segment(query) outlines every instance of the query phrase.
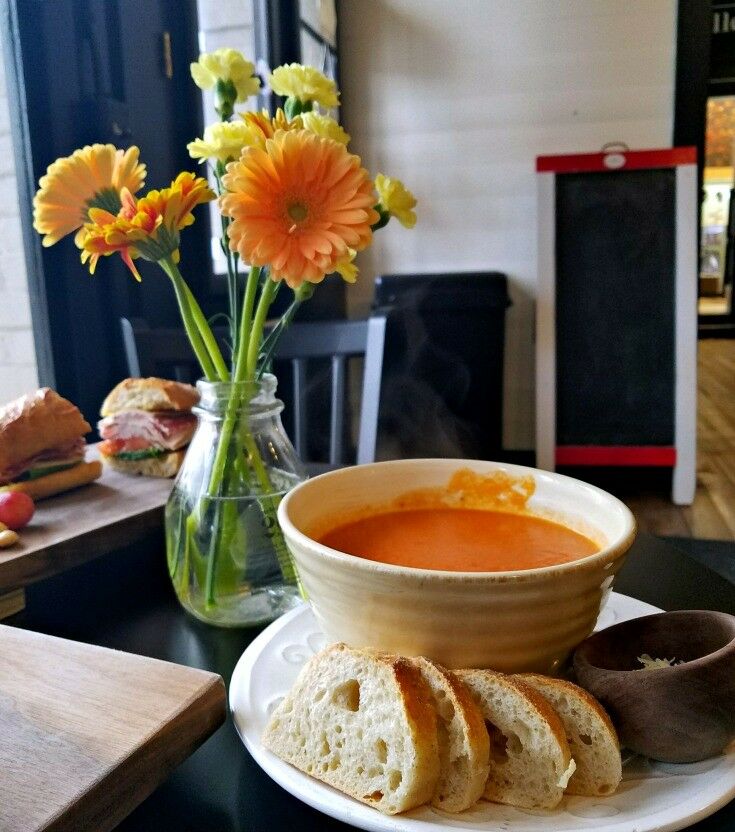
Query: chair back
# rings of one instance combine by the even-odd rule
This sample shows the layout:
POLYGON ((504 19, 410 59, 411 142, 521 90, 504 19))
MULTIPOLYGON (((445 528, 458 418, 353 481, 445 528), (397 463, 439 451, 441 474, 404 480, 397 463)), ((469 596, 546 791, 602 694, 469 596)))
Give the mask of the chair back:
MULTIPOLYGON (((364 356, 364 365, 357 451, 357 464, 375 461, 386 320, 384 316, 374 316, 365 320, 350 321, 338 320, 291 324, 278 341, 275 359, 290 362, 293 372, 293 387, 294 447, 303 460, 306 454, 309 426, 307 402, 307 367, 310 359, 328 359, 331 364, 331 381, 329 447, 329 464, 334 466, 345 463, 345 431, 347 362, 350 358, 364 356)), ((199 375, 197 363, 183 329, 152 329, 144 320, 121 318, 121 325, 128 370, 132 377, 158 376, 193 383, 199 375)), ((221 346, 226 345, 228 330, 218 327, 214 332, 221 346)))

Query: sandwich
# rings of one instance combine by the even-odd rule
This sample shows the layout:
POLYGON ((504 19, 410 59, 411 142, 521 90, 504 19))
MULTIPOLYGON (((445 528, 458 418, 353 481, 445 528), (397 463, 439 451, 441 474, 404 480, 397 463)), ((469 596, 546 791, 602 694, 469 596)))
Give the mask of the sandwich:
POLYGON ((99 461, 85 462, 86 441, 84 437, 92 429, 77 407, 54 391, 46 387, 11 402, 0 409, 0 489, 6 491, 21 491, 36 500, 89 483, 98 478, 102 470, 99 461))
POLYGON ((103 440, 99 446, 101 457, 108 466, 127 474, 160 477, 173 477, 182 465, 186 449, 197 426, 197 418, 190 410, 199 401, 199 395, 195 388, 187 384, 156 378, 129 378, 117 385, 103 402, 98 430, 103 440))

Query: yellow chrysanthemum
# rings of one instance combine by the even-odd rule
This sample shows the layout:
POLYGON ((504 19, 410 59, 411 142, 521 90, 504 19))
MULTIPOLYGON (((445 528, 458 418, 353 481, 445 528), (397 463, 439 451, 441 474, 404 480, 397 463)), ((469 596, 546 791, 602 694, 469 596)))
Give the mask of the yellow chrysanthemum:
POLYGON ((382 174, 377 174, 375 181, 375 187, 378 193, 380 206, 391 215, 396 217, 405 228, 414 228, 417 218, 414 209, 416 207, 417 201, 413 194, 408 190, 400 180, 388 177, 382 174))
POLYGON ((179 231, 195 222, 192 211, 195 206, 216 198, 206 180, 184 171, 174 180, 169 188, 151 191, 139 200, 128 191, 123 189, 121 209, 117 215, 97 207, 90 210, 90 222, 84 225, 79 237, 82 263, 89 261, 90 272, 94 273, 99 257, 119 253, 138 281, 141 277, 132 262, 132 257, 141 256, 145 259, 155 261, 171 256, 178 261, 179 231))
POLYGON ((273 137, 278 130, 298 130, 303 129, 302 116, 297 116, 289 121, 282 108, 278 108, 275 115, 271 117, 267 110, 245 112, 240 116, 257 137, 257 141, 253 141, 249 146, 265 147, 266 140, 273 137))
POLYGON ((311 102, 319 104, 326 108, 336 107, 339 103, 339 94, 333 81, 313 67, 293 63, 278 67, 270 74, 268 82, 273 92, 281 96, 295 98, 303 102, 311 102))
POLYGON ((338 262, 335 267, 335 272, 339 273, 346 283, 352 284, 356 282, 359 273, 359 269, 354 263, 357 252, 353 248, 348 248, 347 252, 347 256, 338 262))
POLYGON ((218 79, 225 81, 231 81, 235 88, 238 102, 243 102, 253 95, 257 94, 260 88, 260 80, 255 74, 255 66, 238 51, 230 48, 220 48, 211 53, 200 54, 198 62, 190 64, 191 75, 197 86, 204 90, 213 88, 216 84, 218 79))
POLYGON ((244 121, 236 121, 234 122, 218 122, 209 126, 205 129, 203 138, 192 141, 187 146, 190 156, 203 162, 208 159, 214 159, 225 162, 239 157, 243 147, 264 143, 260 131, 244 121))
POLYGON ((121 189, 126 188, 134 193, 142 187, 145 179, 145 165, 139 163, 139 149, 133 146, 126 150, 118 149, 111 145, 94 144, 77 150, 71 156, 58 159, 48 167, 47 172, 39 181, 39 189, 34 198, 34 227, 40 234, 44 234, 43 245, 49 247, 68 234, 74 232, 89 220, 89 208, 101 207, 115 213, 121 208, 121 189))
POLYGON ((349 249, 362 250, 372 241, 371 227, 380 217, 374 209, 375 198, 370 180, 358 157, 349 153, 343 145, 305 130, 278 131, 273 139, 267 140, 265 149, 246 148, 239 160, 229 164, 222 182, 229 192, 220 198, 220 210, 231 219, 228 232, 231 249, 239 253, 244 261, 257 266, 268 266, 272 280, 284 280, 294 289, 306 282, 319 283, 349 256, 349 249))
POLYGON ((302 120, 304 128, 316 134, 333 140, 345 145, 349 143, 351 137, 339 124, 336 120, 329 116, 313 111, 304 112, 300 117, 302 120))

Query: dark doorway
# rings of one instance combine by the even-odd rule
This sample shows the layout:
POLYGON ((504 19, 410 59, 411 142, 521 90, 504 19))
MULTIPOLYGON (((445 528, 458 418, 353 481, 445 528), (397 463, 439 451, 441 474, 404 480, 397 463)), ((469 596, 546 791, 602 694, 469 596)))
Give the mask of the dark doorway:
POLYGON ((735 161, 733 150, 735 139, 735 2, 725 0, 679 0, 678 8, 675 111, 673 143, 677 145, 696 145, 698 149, 699 181, 701 198, 699 223, 700 263, 698 281, 700 337, 735 337, 735 304, 733 296, 733 284, 735 280, 735 199, 735 161))
MULTIPOLYGON (((139 261, 143 284, 136 284, 118 257, 103 258, 93 279, 87 275, 71 238, 45 250, 31 227, 31 200, 39 178, 51 162, 85 144, 109 142, 121 148, 136 144, 148 169, 145 188, 165 187, 179 170, 195 170, 185 144, 202 131, 201 100, 189 74, 189 64, 198 55, 196 6, 194 0, 5 0, 3 7, 4 42, 10 99, 14 107, 14 138, 24 229, 40 380, 76 403, 92 423, 105 393, 126 373, 119 327, 119 316, 143 317, 153 325, 177 325, 178 316, 169 281, 155 265, 139 261)), ((206 211, 200 211, 195 225, 184 235, 182 250, 188 280, 198 295, 210 285, 209 233, 206 211)))

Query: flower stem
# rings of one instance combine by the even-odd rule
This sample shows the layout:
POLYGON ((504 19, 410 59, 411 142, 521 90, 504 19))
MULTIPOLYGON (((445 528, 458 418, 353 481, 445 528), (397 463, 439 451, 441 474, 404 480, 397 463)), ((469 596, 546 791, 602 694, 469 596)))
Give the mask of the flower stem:
POLYGON ((215 366, 195 321, 185 289, 185 283, 174 263, 168 260, 162 260, 158 263, 172 281, 184 326, 191 345, 205 377, 210 381, 219 379, 215 366))
POLYGON ((256 379, 260 379, 264 372, 268 372, 268 367, 273 356, 279 340, 281 336, 291 323, 302 303, 313 296, 313 284, 304 283, 300 288, 294 291, 294 298, 276 325, 262 343, 260 351, 260 364, 257 370, 256 379))
POLYGON ((254 378, 258 360, 264 326, 270 306, 280 286, 277 282, 268 279, 263 287, 253 321, 249 339, 246 362, 246 370, 245 374, 247 378, 254 378))
POLYGON ((202 310, 188 285, 182 279, 185 293, 190 304, 194 320, 200 332, 212 360, 214 364, 220 380, 227 381, 230 379, 230 373, 216 339, 208 322, 202 310))

